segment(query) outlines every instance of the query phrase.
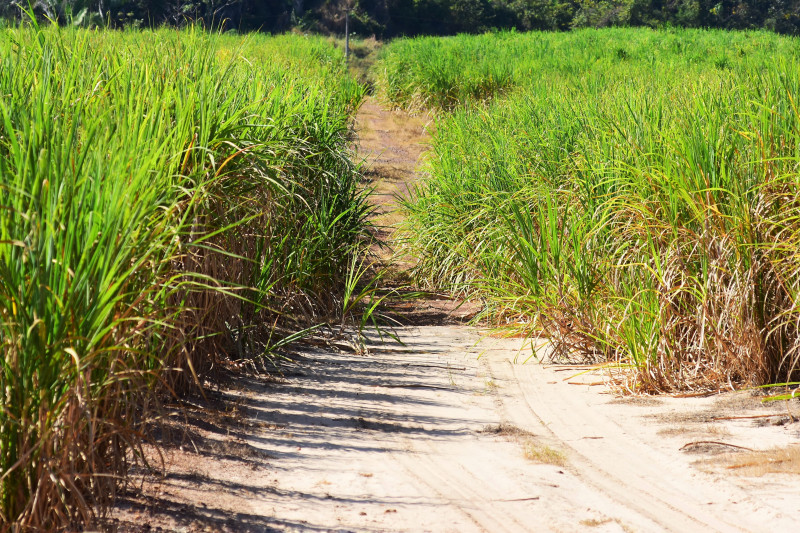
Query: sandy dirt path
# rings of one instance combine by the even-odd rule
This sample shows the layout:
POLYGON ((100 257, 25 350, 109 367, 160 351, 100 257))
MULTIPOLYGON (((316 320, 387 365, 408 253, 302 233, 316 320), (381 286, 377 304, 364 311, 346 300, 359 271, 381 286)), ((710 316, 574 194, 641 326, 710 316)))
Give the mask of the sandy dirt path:
MULTIPOLYGON (((405 344, 384 343, 372 332, 367 354, 308 347, 285 364, 282 378, 246 380, 218 391, 216 401, 231 408, 230 419, 208 418, 199 404, 191 421, 194 434, 165 450, 165 476, 143 473, 141 488, 122 501, 111 528, 120 531, 333 531, 337 532, 420 531, 442 532, 637 531, 778 531, 794 529, 800 512, 800 477, 795 473, 767 473, 775 465, 745 450, 793 449, 800 441, 797 403, 764 405, 750 392, 703 398, 647 398, 618 396, 604 386, 605 376, 578 368, 527 362, 532 352, 520 339, 493 339, 468 326, 426 326, 401 327, 396 331, 405 344)), ((414 168, 424 146, 426 120, 389 113, 369 100, 359 116, 362 147, 372 169, 384 220, 392 221, 391 198, 415 179, 414 168)), ((546 344, 535 347, 539 357, 547 356, 546 344)))
MULTIPOLYGON (((569 464, 568 471, 583 485, 613 501, 615 509, 608 516, 627 530, 647 531, 775 531, 790 527, 800 509, 800 478, 791 474, 771 475, 768 479, 732 476, 727 467, 736 462, 736 458, 719 452, 747 448, 760 449, 797 444, 800 431, 799 424, 766 426, 760 422, 770 419, 787 423, 785 407, 766 407, 750 392, 725 394, 706 398, 648 398, 619 396, 597 383, 604 379, 602 373, 580 373, 582 369, 519 362, 509 357, 509 346, 507 342, 488 350, 486 357, 492 377, 507 390, 501 395, 504 414, 513 425, 528 429, 563 452, 569 464), (756 416, 760 418, 726 419, 734 416, 756 416)), ((546 345, 537 350, 542 356, 546 345)))
POLYGON ((226 428, 211 425, 196 437, 200 450, 191 443, 166 451, 167 476, 148 479, 144 491, 151 507, 126 511, 125 524, 148 524, 141 530, 206 531, 466 532, 583 531, 780 531, 793 529, 800 510, 800 484, 796 475, 773 474, 765 478, 731 476, 709 451, 681 451, 687 443, 710 440, 758 448, 798 441, 798 424, 757 426, 755 419, 711 421, 711 414, 771 414, 776 420, 785 417, 785 409, 763 407, 748 393, 700 399, 618 397, 599 386, 574 384, 597 382, 597 375, 574 376, 576 369, 522 362, 529 354, 518 340, 486 339, 467 326, 406 327, 397 331, 406 344, 385 344, 373 336, 369 354, 359 355, 327 349, 307 350, 286 366, 284 378, 270 382, 252 380, 220 394, 245 413, 243 422, 226 428))

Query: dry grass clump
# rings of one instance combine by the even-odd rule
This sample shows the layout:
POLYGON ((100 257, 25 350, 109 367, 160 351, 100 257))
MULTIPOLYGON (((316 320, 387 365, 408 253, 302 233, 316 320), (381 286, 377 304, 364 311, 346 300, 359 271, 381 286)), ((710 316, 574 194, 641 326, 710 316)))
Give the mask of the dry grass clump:
POLYGON ((534 462, 559 466, 563 467, 567 465, 567 457, 563 452, 544 444, 538 442, 536 435, 529 431, 507 423, 502 423, 497 425, 488 426, 481 430, 481 434, 487 434, 505 437, 518 443, 523 447, 523 453, 525 458, 534 462))
POLYGON ((529 460, 539 463, 565 467, 568 463, 566 455, 562 452, 549 446, 539 444, 531 440, 527 440, 524 444, 524 457, 529 460))
POLYGON ((513 438, 534 437, 533 433, 529 431, 508 423, 499 423, 501 424, 486 426, 479 433, 513 438))
POLYGON ((800 446, 789 446, 789 447, 760 451, 739 453, 728 457, 723 463, 729 463, 724 467, 740 475, 751 476, 761 476, 773 474, 800 474, 800 446))
POLYGON ((581 526, 588 527, 600 527, 612 523, 616 523, 624 532, 629 533, 633 533, 634 529, 624 523, 620 519, 604 518, 602 519, 584 519, 579 522, 581 526))

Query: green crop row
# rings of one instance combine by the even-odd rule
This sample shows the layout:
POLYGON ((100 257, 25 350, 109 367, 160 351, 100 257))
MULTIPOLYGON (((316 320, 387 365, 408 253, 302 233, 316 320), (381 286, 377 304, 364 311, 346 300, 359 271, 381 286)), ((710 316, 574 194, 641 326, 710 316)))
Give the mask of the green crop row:
POLYGON ((359 174, 346 149, 349 120, 364 92, 346 73, 343 57, 321 39, 296 36, 242 38, 210 35, 202 31, 106 32, 34 27, 2 29, 0 36, 0 342, 3 352, 0 387, 0 527, 46 530, 87 525, 115 493, 140 442, 138 426, 149 414, 159 390, 179 390, 198 380, 225 354, 234 358, 259 357, 275 323, 298 329, 336 312, 353 257, 368 237, 367 204, 358 186, 359 174))
POLYGON ((408 202, 407 247, 419 257, 417 276, 433 285, 484 297, 496 322, 549 338, 556 355, 634 368, 627 386, 638 390, 713 389, 796 379, 800 360, 800 140, 798 40, 768 34, 689 31, 663 32, 623 29, 562 34, 508 34, 400 41, 384 48, 383 91, 398 105, 415 100, 448 106, 453 88, 476 87, 475 78, 506 68, 509 81, 504 96, 492 91, 456 95, 460 106, 437 120, 426 177, 408 202), (428 81, 428 70, 453 76, 441 85, 428 81), (428 48, 431 64, 415 63, 419 48, 428 48), (406 74, 392 66, 407 62, 406 74))
POLYGON ((545 78, 579 79, 585 75, 614 76, 630 68, 717 69, 766 68, 774 58, 796 59, 800 53, 795 40, 766 32, 729 32, 674 29, 670 31, 619 28, 599 30, 589 29, 563 33, 520 33, 509 31, 443 38, 425 37, 395 40, 384 48, 374 71, 378 87, 384 99, 393 105, 405 108, 421 107, 450 109, 460 105, 501 95, 516 87, 524 88, 545 78))

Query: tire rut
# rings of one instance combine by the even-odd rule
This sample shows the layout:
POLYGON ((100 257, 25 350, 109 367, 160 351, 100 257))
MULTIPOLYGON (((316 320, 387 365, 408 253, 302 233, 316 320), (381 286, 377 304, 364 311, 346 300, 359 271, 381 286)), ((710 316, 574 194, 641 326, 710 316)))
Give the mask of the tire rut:
POLYGON ((540 434, 545 441, 565 451, 569 459, 570 470, 581 482, 605 495, 634 515, 636 525, 644 531, 704 531, 735 532, 764 530, 764 523, 731 511, 729 503, 741 501, 747 496, 733 486, 717 483, 711 484, 701 473, 692 471, 673 456, 662 453, 637 438, 635 432, 606 417, 603 412, 585 401, 586 396, 580 386, 571 388, 554 380, 562 381, 536 363, 516 364, 501 350, 494 350, 487 358, 491 375, 510 389, 502 401, 502 412, 513 424, 540 434))

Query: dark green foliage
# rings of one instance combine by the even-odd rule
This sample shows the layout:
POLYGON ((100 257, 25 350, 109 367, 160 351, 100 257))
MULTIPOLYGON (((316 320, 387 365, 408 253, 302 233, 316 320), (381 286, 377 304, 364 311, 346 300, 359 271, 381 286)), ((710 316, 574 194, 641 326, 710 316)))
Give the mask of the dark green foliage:
MULTIPOLYGON (((351 32, 361 35, 388 38, 403 35, 450 35, 458 33, 478 33, 494 29, 540 30, 566 30, 582 27, 630 26, 672 26, 732 29, 766 29, 787 34, 800 33, 800 0, 442 0, 68 0, 36 0, 34 7, 38 15, 56 20, 63 24, 129 26, 183 25, 190 21, 202 20, 206 26, 227 30, 276 32, 294 27, 326 33, 343 34, 345 5, 351 8, 351 32)), ((27 0, 6 0, 0 7, 0 18, 14 19, 19 16, 18 4, 27 6, 27 0)))

